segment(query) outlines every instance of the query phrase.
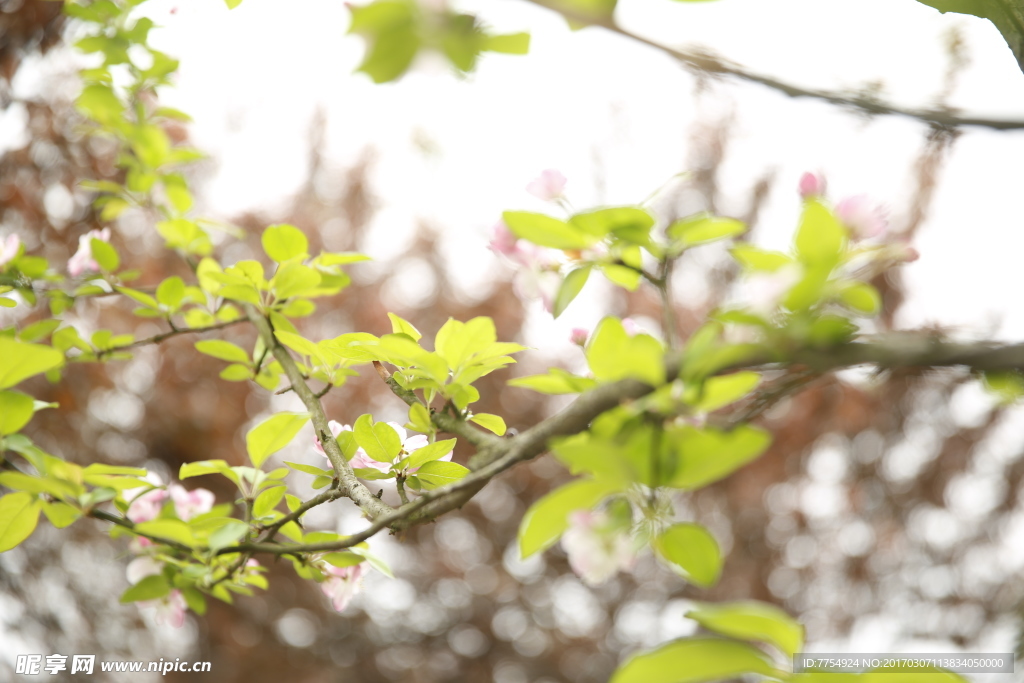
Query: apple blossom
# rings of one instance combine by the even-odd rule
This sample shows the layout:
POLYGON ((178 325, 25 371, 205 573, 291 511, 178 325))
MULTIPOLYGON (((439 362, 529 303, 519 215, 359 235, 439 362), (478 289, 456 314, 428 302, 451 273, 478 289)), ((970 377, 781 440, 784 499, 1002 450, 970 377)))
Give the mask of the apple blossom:
POLYGON ((584 328, 573 328, 570 333, 570 342, 581 347, 585 345, 588 339, 590 332, 584 328))
POLYGON ((562 277, 554 270, 533 267, 523 269, 517 272, 513 279, 513 290, 519 298, 527 301, 540 299, 546 311, 552 312, 555 298, 562 284, 562 277))
POLYGON ((139 557, 131 561, 126 568, 126 576, 129 582, 134 585, 148 576, 161 574, 163 570, 163 564, 156 560, 147 556, 139 557))
POLYGON ((136 602, 140 609, 147 610, 152 610, 154 621, 158 624, 166 624, 178 629, 184 625, 187 606, 183 593, 177 589, 172 589, 166 596, 153 600, 136 602))
POLYGON ((352 599, 361 589, 361 579, 365 572, 363 563, 347 567, 335 567, 329 564, 323 568, 328 577, 320 585, 322 591, 331 601, 332 605, 336 611, 340 612, 344 610, 352 599))
POLYGON ((883 209, 879 206, 871 203, 866 194, 861 194, 845 198, 838 203, 835 208, 836 215, 840 220, 850 231, 852 239, 863 239, 879 236, 886 230, 888 223, 883 209))
POLYGON ((76 277, 86 272, 100 272, 100 266, 93 258, 92 254, 91 239, 97 239, 105 242, 109 242, 111 235, 109 227, 101 230, 92 230, 79 238, 79 247, 77 252, 69 259, 67 267, 70 275, 76 277))
POLYGON ((172 484, 169 488, 169 495, 173 502, 177 516, 184 521, 188 521, 194 517, 210 511, 214 505, 215 497, 211 491, 199 488, 189 491, 179 484, 172 484))
POLYGON ((827 184, 823 175, 809 172, 805 172, 801 177, 799 181, 799 193, 802 198, 807 199, 824 196, 826 191, 827 184))
MULTIPOLYGON (((335 439, 343 431, 351 431, 351 425, 343 425, 337 421, 331 420, 328 424, 330 430, 335 439)), ((326 454, 320 439, 318 435, 314 438, 314 449, 326 458, 326 454)))
POLYGON ((21 245, 20 237, 15 234, 10 234, 0 245, 0 266, 4 266, 18 255, 21 245))
POLYGON ((568 556, 569 562, 575 573, 588 585, 596 585, 602 583, 619 571, 629 571, 636 562, 636 544, 627 527, 615 523, 605 511, 578 510, 569 516, 569 527, 563 535, 561 541, 562 546, 568 556))
MULTIPOLYGON (((153 488, 138 495, 134 494, 144 488, 133 488, 123 492, 123 496, 126 501, 131 501, 126 514, 129 520, 135 523, 150 521, 158 517, 169 494, 164 488, 153 488)), ((161 479, 154 473, 150 472, 145 479, 156 487, 163 487, 161 479)))
POLYGON ((540 176, 529 183, 526 188, 529 193, 545 201, 552 201, 562 197, 567 181, 564 175, 554 169, 547 169, 541 172, 540 176))
MULTIPOLYGON (((429 442, 427 436, 420 434, 410 436, 404 427, 394 422, 385 423, 394 430, 402 444, 402 449, 393 462, 398 462, 420 448, 427 446, 429 442)), ((370 468, 379 470, 383 472, 390 470, 392 463, 379 462, 369 457, 361 448, 350 462, 353 468, 370 468)), ((451 461, 451 452, 444 456, 439 460, 451 461)), ((414 473, 418 468, 412 468, 409 472, 414 473)))

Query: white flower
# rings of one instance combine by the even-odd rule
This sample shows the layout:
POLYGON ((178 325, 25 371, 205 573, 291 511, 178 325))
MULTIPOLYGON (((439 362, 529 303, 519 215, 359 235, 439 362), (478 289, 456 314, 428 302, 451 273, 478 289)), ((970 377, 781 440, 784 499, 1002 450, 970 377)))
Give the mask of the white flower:
POLYGON ((341 568, 328 565, 324 568, 327 577, 320 585, 322 591, 331 601, 332 605, 336 611, 340 612, 344 610, 352 599, 361 589, 361 579, 365 571, 363 563, 341 568))
POLYGON ((68 272, 72 277, 76 277, 86 272, 97 272, 101 270, 99 264, 93 259, 91 243, 92 239, 100 240, 105 242, 109 242, 111 235, 109 227, 101 230, 93 230, 79 238, 79 246, 78 250, 68 261, 68 272))
POLYGON ((863 239, 879 236, 887 230, 888 222, 884 210, 878 205, 871 202, 866 195, 861 194, 842 199, 836 206, 835 211, 836 215, 849 230, 852 239, 863 239))
POLYGON ((21 245, 20 237, 14 233, 8 236, 4 242, 0 243, 0 266, 4 266, 18 255, 21 245))
POLYGON ((140 609, 152 611, 154 621, 158 624, 166 624, 179 629, 184 623, 187 604, 181 591, 173 588, 168 595, 158 599, 147 601, 140 601, 136 603, 140 609))
POLYGON ((585 510, 572 513, 569 518, 569 527, 562 537, 561 544, 575 573, 588 585, 597 585, 607 580, 619 571, 629 571, 636 562, 636 545, 627 528, 615 525, 606 512, 585 510))

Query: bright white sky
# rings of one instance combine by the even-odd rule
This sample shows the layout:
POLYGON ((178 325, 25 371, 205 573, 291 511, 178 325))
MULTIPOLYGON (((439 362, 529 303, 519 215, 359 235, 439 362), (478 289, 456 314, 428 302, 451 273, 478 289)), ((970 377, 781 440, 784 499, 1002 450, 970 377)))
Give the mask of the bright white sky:
MULTIPOLYGON (((923 127, 906 119, 887 117, 868 122, 819 102, 789 99, 759 86, 725 84, 716 89, 725 96, 695 99, 692 76, 663 54, 601 30, 569 31, 553 13, 516 0, 468 0, 462 6, 480 13, 497 31, 531 30, 534 43, 529 57, 485 55, 476 74, 460 80, 438 59, 424 59, 402 82, 379 87, 353 71, 363 54, 361 40, 345 36, 348 14, 340 0, 248 0, 232 12, 216 1, 153 0, 148 11, 165 28, 152 34, 154 43, 181 58, 180 80, 165 100, 194 115, 193 140, 219 164, 212 182, 205 187, 205 210, 226 217, 247 209, 279 207, 304 179, 309 123, 319 107, 327 116, 326 159, 339 170, 351 165, 368 146, 378 151, 372 186, 382 202, 374 238, 364 247, 379 259, 397 253, 420 218, 441 228, 461 263, 455 273, 468 288, 478 286, 493 272, 494 262, 479 253, 489 228, 503 209, 545 207, 522 190, 541 168, 555 167, 568 175, 570 198, 578 208, 598 203, 636 203, 685 166, 691 122, 735 111, 737 121, 723 176, 724 211, 741 212, 755 178, 772 168, 779 180, 763 215, 760 239, 780 247, 789 240, 799 206, 794 187, 802 170, 825 170, 833 198, 864 191, 892 207, 896 226, 912 185, 910 167, 922 143, 923 127), (602 159, 604 195, 598 196, 595 157, 602 159), (437 152, 425 155, 416 143, 427 138, 437 152)), ((679 3, 668 0, 622 0, 619 17, 626 27, 678 47, 707 46, 725 58, 797 83, 826 88, 857 87, 880 80, 889 99, 907 106, 927 106, 939 91, 946 65, 942 36, 952 27, 962 28, 971 60, 950 103, 972 114, 1024 118, 1024 78, 994 26, 975 17, 940 13, 910 0, 724 0, 706 3, 679 3)), ((906 269, 916 297, 903 324, 938 322, 961 326, 961 333, 989 333, 1001 321, 1001 336, 1024 338, 1024 311, 1012 310, 1009 293, 1019 288, 1018 254, 1024 244, 1017 194, 1024 175, 1016 161, 1024 156, 1024 134, 970 130, 961 138, 943 175, 932 217, 916 242, 924 257, 906 269)), ((538 317, 535 334, 560 332, 568 325, 593 323, 599 311, 583 302, 554 328, 538 317)))

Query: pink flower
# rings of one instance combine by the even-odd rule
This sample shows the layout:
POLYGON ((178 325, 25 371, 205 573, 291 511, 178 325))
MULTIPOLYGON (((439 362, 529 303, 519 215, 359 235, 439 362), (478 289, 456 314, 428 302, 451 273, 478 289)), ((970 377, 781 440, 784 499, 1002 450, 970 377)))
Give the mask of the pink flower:
POLYGON ((320 585, 322 591, 331 601, 332 605, 336 611, 341 612, 345 609, 351 600, 361 589, 361 579, 365 571, 363 563, 341 568, 328 565, 324 568, 328 576, 320 585))
MULTIPOLYGON (((331 420, 328 425, 332 434, 336 439, 342 431, 351 431, 352 429, 350 425, 343 425, 337 421, 331 420)), ((315 450, 325 457, 327 456, 324 450, 319 436, 316 436, 314 446, 315 450)))
POLYGON ((177 516, 184 521, 188 521, 196 516, 209 512, 215 503, 215 496, 211 491, 201 488, 189 491, 179 484, 172 484, 169 488, 169 493, 174 505, 177 516))
MULTIPOLYGON (((176 628, 181 627, 184 623, 187 605, 180 590, 173 589, 164 597, 157 599, 145 601, 140 601, 136 603, 141 610, 153 610, 154 621, 159 624, 168 624, 176 628)), ((132 561, 126 569, 126 575, 130 583, 134 585, 146 577, 161 574, 163 570, 163 565, 151 557, 140 557, 132 561)))
POLYGON ((852 239, 862 239, 879 236, 886 230, 888 223, 884 212, 880 206, 871 203, 866 195, 861 194, 849 197, 842 200, 835 206, 835 214, 850 231, 852 239))
POLYGON ((567 180, 559 171, 552 169, 548 169, 541 172, 540 176, 533 180, 526 186, 526 190, 531 194, 545 201, 552 201, 559 198, 563 195, 567 180))
POLYGON ((15 234, 10 234, 3 243, 0 243, 0 266, 4 266, 18 255, 21 245, 20 237, 15 234))
POLYGON ((590 334, 588 330, 584 328, 572 328, 569 339, 571 343, 581 346, 581 347, 585 345, 590 334))
POLYGON ((495 253, 504 256, 515 261, 515 256, 517 252, 518 237, 514 235, 503 221, 499 220, 492 228, 492 237, 487 247, 495 253))
POLYGON ((602 511, 583 510, 572 513, 569 518, 569 527, 562 537, 561 544, 575 573, 588 585, 596 585, 602 583, 619 571, 629 571, 636 562, 636 545, 627 528, 612 524, 609 515, 602 511))
MULTIPOLYGON (((136 488, 123 491, 122 495, 126 501, 131 501, 126 514, 129 520, 135 523, 150 521, 158 517, 169 494, 162 488, 154 488, 137 495, 135 493, 145 490, 142 488, 136 488)), ((155 473, 149 473, 145 479, 156 487, 162 487, 163 483, 155 473)))
POLYGON ((166 624, 179 629, 184 623, 187 604, 181 591, 177 589, 172 589, 169 594, 159 599, 147 601, 141 601, 137 603, 140 609, 153 610, 154 621, 158 624, 166 624))
POLYGON ((799 183, 799 193, 802 198, 807 199, 824 196, 826 191, 827 184, 823 175, 806 172, 801 177, 799 183))
POLYGON ((636 323, 632 318, 627 317, 622 319, 622 325, 626 333, 630 336, 634 336, 646 332, 643 328, 636 323))
POLYGON ((99 272, 101 269, 92 256, 91 245, 91 239, 97 239, 106 242, 110 242, 110 228, 105 228, 101 230, 93 230, 79 238, 79 246, 78 250, 68 261, 68 272, 73 277, 77 277, 86 272, 99 272))

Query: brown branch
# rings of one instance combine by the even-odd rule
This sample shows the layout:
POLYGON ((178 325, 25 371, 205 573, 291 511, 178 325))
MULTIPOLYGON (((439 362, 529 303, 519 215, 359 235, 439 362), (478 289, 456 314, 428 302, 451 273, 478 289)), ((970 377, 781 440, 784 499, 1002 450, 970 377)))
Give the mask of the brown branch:
POLYGON ((621 27, 609 16, 602 16, 573 10, 552 0, 527 0, 532 3, 556 12, 572 21, 602 28, 658 50, 674 58, 695 71, 711 74, 727 76, 762 85, 794 98, 810 98, 825 101, 835 105, 851 107, 870 114, 903 116, 934 125, 951 128, 963 126, 973 126, 999 130, 1013 130, 1024 129, 1024 121, 957 116, 949 109, 908 109, 895 106, 864 95, 852 95, 834 91, 800 87, 772 77, 759 74, 706 53, 674 49, 621 27))
POLYGON ((199 328, 181 328, 173 327, 171 331, 159 334, 123 345, 112 347, 108 349, 99 350, 96 354, 98 358, 118 352, 151 344, 157 344, 169 339, 183 334, 200 333, 215 331, 227 328, 243 322, 248 322, 244 317, 239 319, 199 328))
POLYGON ((274 357, 280 364, 294 391, 302 401, 310 414, 312 423, 339 482, 341 494, 352 499, 371 519, 376 519, 388 514, 394 509, 374 496, 355 476, 330 429, 326 415, 319 400, 308 386, 295 362, 285 347, 279 343, 266 317, 254 305, 246 304, 245 308, 249 319, 256 327, 264 343, 274 357))

